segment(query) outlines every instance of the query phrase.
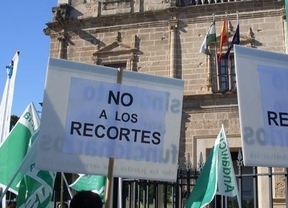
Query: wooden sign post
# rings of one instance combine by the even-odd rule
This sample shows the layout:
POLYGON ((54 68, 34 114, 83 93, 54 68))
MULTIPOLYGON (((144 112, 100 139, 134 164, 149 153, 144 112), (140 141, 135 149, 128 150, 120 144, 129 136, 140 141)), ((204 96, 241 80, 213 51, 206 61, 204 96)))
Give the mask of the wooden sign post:
MULTIPOLYGON (((105 196, 105 208, 110 208, 111 198, 111 193, 113 185, 113 178, 114 162, 114 158, 109 158, 108 171, 106 183, 105 196)), ((119 68, 118 70, 117 79, 117 83, 120 84, 122 83, 123 69, 124 68, 119 68)))

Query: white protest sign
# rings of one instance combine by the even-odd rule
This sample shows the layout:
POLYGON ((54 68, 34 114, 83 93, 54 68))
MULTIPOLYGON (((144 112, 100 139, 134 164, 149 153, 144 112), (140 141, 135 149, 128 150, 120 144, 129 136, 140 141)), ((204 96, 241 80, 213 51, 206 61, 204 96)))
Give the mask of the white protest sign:
POLYGON ((169 96, 166 92, 146 89, 127 85, 88 80, 71 77, 68 105, 68 109, 65 128, 65 134, 63 146, 63 151, 67 153, 75 153, 80 154, 123 159, 150 161, 162 161, 165 127, 165 117, 169 96), (92 95, 102 95, 97 98, 92 95))
POLYGON ((240 117, 244 162, 246 166, 286 167, 288 167, 288 96, 287 92, 288 82, 288 56, 284 54, 270 52, 238 46, 235 46, 235 61, 237 84, 237 88, 240 117))
POLYGON ((48 67, 39 136, 39 144, 37 154, 37 168, 64 172, 90 174, 107 175, 109 157, 115 159, 114 166, 114 176, 119 177, 171 181, 175 181, 177 177, 177 168, 179 149, 180 127, 182 111, 183 87, 183 80, 174 79, 123 70, 122 84, 117 84, 117 69, 50 58, 48 67))

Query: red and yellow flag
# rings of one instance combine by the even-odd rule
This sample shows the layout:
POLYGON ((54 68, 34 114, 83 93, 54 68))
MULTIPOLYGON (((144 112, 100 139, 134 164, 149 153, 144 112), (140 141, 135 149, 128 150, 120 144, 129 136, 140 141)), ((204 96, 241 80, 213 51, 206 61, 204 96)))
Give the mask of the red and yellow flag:
POLYGON ((228 40, 226 22, 226 20, 223 20, 222 29, 221 28, 220 43, 220 51, 219 55, 218 62, 220 62, 222 57, 222 50, 224 43, 226 43, 228 40))

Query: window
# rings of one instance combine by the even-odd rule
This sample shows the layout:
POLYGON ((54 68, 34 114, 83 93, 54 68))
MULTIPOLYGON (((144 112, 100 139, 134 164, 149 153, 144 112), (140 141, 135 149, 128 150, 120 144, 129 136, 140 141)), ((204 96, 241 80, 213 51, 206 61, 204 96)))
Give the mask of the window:
POLYGON ((105 64, 103 65, 107 67, 118 68, 116 69, 121 68, 126 69, 126 63, 115 63, 113 64, 105 64))
MULTIPOLYGON (((110 3, 121 2, 126 1, 124 0, 105 0, 102 2, 106 3, 110 3)), ((129 0, 126 0, 127 1, 129 0)))
POLYGON ((235 71, 234 54, 231 53, 228 58, 229 59, 225 59, 223 56, 218 66, 218 73, 216 68, 216 79, 213 80, 213 92, 218 92, 225 93, 229 91, 235 91, 236 89, 236 76, 235 71))
MULTIPOLYGON (((176 2, 176 6, 181 7, 193 5, 197 5, 210 4, 220 3, 224 3, 228 2, 228 0, 177 0, 176 2)), ((236 1, 234 0, 229 0, 230 3, 231 2, 236 1)))

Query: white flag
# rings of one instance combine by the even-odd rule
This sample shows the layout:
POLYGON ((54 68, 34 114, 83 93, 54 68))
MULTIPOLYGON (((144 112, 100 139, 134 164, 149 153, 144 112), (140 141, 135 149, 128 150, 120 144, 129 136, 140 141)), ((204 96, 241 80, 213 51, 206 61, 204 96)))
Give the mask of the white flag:
POLYGON ((223 124, 222 127, 217 139, 219 143, 218 162, 218 183, 217 194, 229 197, 237 197, 238 203, 240 203, 239 196, 238 188, 235 175, 233 164, 227 139, 226 135, 223 124))
POLYGON ((215 21, 213 21, 213 22, 209 28, 206 35, 200 48, 200 53, 203 53, 207 55, 211 55, 211 53, 208 48, 209 44, 213 42, 216 42, 216 36, 215 21))
POLYGON ((20 51, 17 51, 11 61, 6 67, 7 73, 7 78, 4 90, 2 97, 0 108, 0 144, 4 142, 4 141, 8 135, 10 130, 10 125, 12 105, 13 102, 14 92, 15 81, 18 65, 20 51))

